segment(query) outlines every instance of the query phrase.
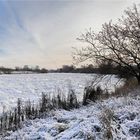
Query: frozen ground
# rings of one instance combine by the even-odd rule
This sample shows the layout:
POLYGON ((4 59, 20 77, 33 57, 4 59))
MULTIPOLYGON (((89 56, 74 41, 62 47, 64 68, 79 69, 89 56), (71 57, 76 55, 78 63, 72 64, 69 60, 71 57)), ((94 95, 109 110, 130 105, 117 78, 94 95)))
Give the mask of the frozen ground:
MULTIPOLYGON (((60 73, 62 74, 56 73, 49 73, 47 74, 20 74, 4 75, 0 75, 0 114, 3 110, 4 108, 5 112, 7 110, 10 108, 15 106, 17 101, 17 98, 20 98, 25 101, 29 99, 32 100, 37 101, 42 93, 42 92, 47 93, 51 93, 56 94, 58 89, 58 88, 65 94, 67 93, 69 88, 73 88, 75 91, 79 100, 81 100, 84 88, 92 79, 96 79, 94 78, 98 76, 94 74, 80 74, 60 73)), ((107 87, 108 88, 112 90, 117 83, 118 81, 118 79, 113 76, 111 77, 111 81, 109 81, 110 77, 111 76, 105 76, 100 83, 103 88, 107 87)))
POLYGON ((14 139, 21 140, 106 140, 105 136, 103 136, 105 129, 103 129, 102 124, 103 124, 100 118, 104 115, 103 114, 104 109, 108 109, 114 112, 113 115, 115 117, 115 121, 111 121, 111 131, 113 135, 113 140, 140 140, 140 96, 137 95, 140 93, 140 89, 138 89, 129 94, 132 96, 116 98, 111 98, 107 100, 100 102, 94 103, 90 105, 85 107, 81 107, 80 109, 75 109, 71 111, 60 110, 52 112, 46 118, 42 119, 37 119, 30 121, 25 122, 23 128, 13 133, 11 131, 11 135, 8 137, 2 139, 4 140, 16 140, 14 139))

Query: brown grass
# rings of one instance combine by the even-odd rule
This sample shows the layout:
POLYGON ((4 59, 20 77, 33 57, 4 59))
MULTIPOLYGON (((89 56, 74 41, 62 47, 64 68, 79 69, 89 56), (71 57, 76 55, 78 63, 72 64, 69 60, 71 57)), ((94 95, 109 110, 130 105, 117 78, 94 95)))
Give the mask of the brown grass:
POLYGON ((112 133, 113 130, 111 125, 113 124, 111 124, 113 119, 114 113, 111 109, 105 107, 102 112, 101 117, 101 125, 102 123, 104 133, 103 136, 106 140, 113 140, 113 131, 112 133))
POLYGON ((135 78, 131 78, 131 79, 125 81, 124 85, 123 85, 120 87, 115 89, 115 92, 112 93, 111 96, 119 97, 124 96, 128 96, 128 94, 139 86, 137 80, 135 78))

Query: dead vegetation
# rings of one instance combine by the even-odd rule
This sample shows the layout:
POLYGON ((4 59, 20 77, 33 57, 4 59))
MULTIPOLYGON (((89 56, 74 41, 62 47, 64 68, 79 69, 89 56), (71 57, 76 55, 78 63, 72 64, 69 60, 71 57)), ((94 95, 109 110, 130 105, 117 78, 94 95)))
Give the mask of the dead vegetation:
POLYGON ((46 116, 51 110, 62 109, 69 110, 74 108, 78 108, 79 107, 79 103, 76 96, 74 91, 71 89, 67 97, 61 94, 59 94, 56 96, 51 97, 46 94, 42 94, 42 96, 40 100, 39 99, 39 104, 36 104, 36 105, 32 102, 30 100, 26 102, 23 102, 19 99, 18 98, 17 105, 14 110, 7 112, 3 112, 3 113, 0 118, 0 135, 4 136, 6 135, 8 131, 15 131, 20 128, 21 128, 24 121, 27 120, 31 119, 42 118, 46 116))

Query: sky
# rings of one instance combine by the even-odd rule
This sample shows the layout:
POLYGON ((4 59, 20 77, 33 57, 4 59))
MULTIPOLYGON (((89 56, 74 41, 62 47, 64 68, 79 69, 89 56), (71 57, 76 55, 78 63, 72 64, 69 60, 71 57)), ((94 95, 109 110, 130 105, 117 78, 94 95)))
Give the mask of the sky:
POLYGON ((114 22, 123 15, 123 11, 128 7, 132 7, 134 3, 138 4, 140 0, 8 0, 0 0, 0 66, 12 67, 19 66, 28 65, 32 66, 37 65, 50 69, 61 67, 63 65, 67 64, 69 65, 73 63, 72 56, 73 47, 81 47, 79 41, 75 39, 87 30, 86 29, 92 28, 93 30, 98 31, 101 29, 101 25, 105 22, 109 22, 112 18, 113 22, 114 22))

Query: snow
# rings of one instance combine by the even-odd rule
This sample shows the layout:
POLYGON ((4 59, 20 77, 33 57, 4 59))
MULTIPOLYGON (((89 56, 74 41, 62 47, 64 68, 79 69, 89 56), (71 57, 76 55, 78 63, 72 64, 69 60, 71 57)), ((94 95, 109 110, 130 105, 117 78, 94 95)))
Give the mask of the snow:
MULTIPOLYGON (((140 90, 139 88, 134 91, 128 96, 122 97, 117 98, 113 97, 103 101, 99 101, 91 104, 87 106, 83 106, 77 109, 74 109, 70 111, 62 110, 58 110, 52 111, 43 118, 41 119, 27 120, 23 123, 23 127, 17 131, 13 132, 9 132, 9 135, 5 137, 1 137, 0 139, 5 140, 15 140, 13 139, 22 140, 83 140, 101 140, 106 138, 104 136, 105 130, 103 127, 103 123, 101 119, 103 115, 104 110, 108 109, 112 111, 116 121, 112 120, 110 125, 113 136, 113 140, 140 140, 140 98, 139 94, 140 90)), ((38 100, 42 92, 49 93, 55 93, 58 89, 63 90, 63 93, 67 93, 69 88, 73 88, 80 99, 82 96, 84 88, 91 80, 96 79, 97 75, 85 74, 64 74, 66 73, 56 74, 51 73, 49 74, 41 74, 5 75, 0 75, 0 93, 1 113, 2 111, 2 106, 5 106, 7 109, 12 107, 16 104, 17 98, 21 98, 24 100, 30 99, 36 101, 38 100)), ((118 84, 118 80, 114 75, 109 82, 110 76, 104 76, 101 82, 96 81, 102 88, 106 88, 112 90, 118 84)))
MULTIPOLYGON (((20 98, 24 101, 28 100, 29 99, 36 102, 41 96, 42 92, 48 94, 54 94, 58 93, 58 88, 63 94, 67 94, 67 93, 70 88, 74 89, 76 93, 79 100, 83 99, 82 98, 83 91, 85 86, 87 86, 91 80, 96 79, 98 78, 96 74, 82 74, 62 73, 49 73, 47 74, 14 74, 4 75, 0 75, 0 115, 4 109, 4 111, 6 111, 11 108, 15 106, 16 106, 17 99, 20 98)), ((118 80, 115 76, 112 76, 111 79, 110 83, 108 83, 110 76, 105 76, 100 83, 100 84, 104 89, 105 87, 110 88, 110 86, 112 91, 113 87, 117 84, 118 80)))
POLYGON ((105 139, 103 135, 105 130, 103 129, 100 117, 101 118, 103 110, 107 108, 112 110, 116 119, 117 123, 116 121, 111 124, 112 129, 113 135, 113 140, 139 140, 140 138, 140 96, 136 94, 135 95, 136 91, 139 95, 140 88, 139 90, 134 91, 133 95, 126 97, 112 98, 106 100, 91 104, 91 105, 80 107, 79 109, 75 109, 70 111, 62 110, 53 111, 45 117, 47 118, 42 119, 38 119, 26 121, 23 125, 24 127, 21 129, 15 132, 11 132, 11 135, 6 137, 5 138, 4 140, 18 139, 19 140, 38 140, 36 139, 43 140, 94 140, 92 139, 100 140, 105 139), (117 130, 120 132, 117 132, 113 131, 114 130, 118 128, 117 122, 121 128, 117 130))

